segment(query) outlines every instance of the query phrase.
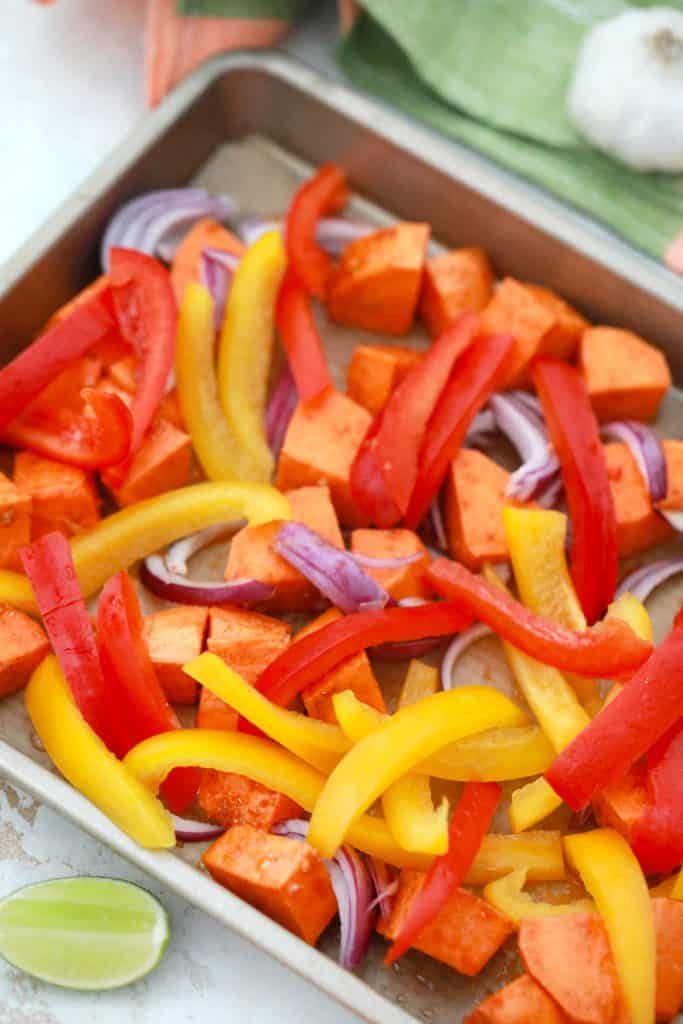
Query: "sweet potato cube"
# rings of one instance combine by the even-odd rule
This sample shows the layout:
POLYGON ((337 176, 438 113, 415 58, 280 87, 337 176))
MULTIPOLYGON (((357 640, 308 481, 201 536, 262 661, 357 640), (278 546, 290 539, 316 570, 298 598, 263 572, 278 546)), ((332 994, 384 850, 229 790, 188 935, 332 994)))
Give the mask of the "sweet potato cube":
POLYGON ((200 259, 202 250, 207 247, 221 249, 240 257, 246 246, 231 232, 213 218, 207 217, 197 221, 181 242, 174 256, 170 272, 171 282, 178 306, 182 301, 185 289, 189 282, 199 280, 200 259))
POLYGON ((269 832, 276 823, 289 819, 301 817, 302 809, 292 799, 244 776, 207 769, 202 772, 197 794, 197 803, 209 820, 226 828, 243 825, 269 832))
POLYGON ((660 403, 671 384, 671 374, 664 354, 633 332, 611 327, 593 327, 583 333, 579 353, 579 364, 584 376, 593 408, 598 418, 603 421, 628 419, 649 420, 655 417, 660 403))
MULTIPOLYGON (((508 936, 514 932, 514 925, 492 906, 465 889, 458 888, 439 913, 419 935, 414 945, 416 949, 445 963, 462 974, 470 976, 476 975, 497 951, 508 936)), ((396 938, 406 918, 410 905, 421 889, 426 876, 422 872, 403 870, 400 875, 398 890, 391 915, 388 920, 380 920, 377 931, 391 941, 396 938)))
MULTIPOLYGON (((321 604, 321 596, 315 587, 274 550, 272 546, 282 525, 280 520, 252 527, 246 527, 237 533, 233 539, 225 572, 225 579, 254 578, 274 586, 274 596, 263 603, 264 608, 282 612, 307 611, 321 604)), ((285 493, 291 505, 293 520, 304 524, 337 547, 343 548, 343 541, 328 487, 304 486, 285 493)))
POLYGON ((603 447, 615 510, 619 554, 623 557, 646 549, 667 539, 674 532, 666 520, 653 508, 647 486, 641 474, 634 457, 627 445, 619 443, 609 443, 603 447))
POLYGON ((200 687, 199 703, 195 722, 196 728, 215 729, 231 731, 236 731, 239 717, 236 711, 205 687, 200 687))
POLYGON ((479 571, 485 561, 496 562, 507 560, 508 552, 502 513, 504 505, 510 503, 505 494, 510 474, 486 455, 476 450, 462 448, 451 464, 446 483, 445 508, 445 524, 451 555, 474 571, 479 571))
POLYGON ((328 312, 332 320, 372 331, 394 335, 402 335, 408 332, 413 324, 421 287, 427 244, 431 230, 427 224, 405 222, 380 230, 349 244, 344 250, 331 278, 327 298, 328 312))
POLYGON ((353 500, 350 485, 350 470, 358 450, 372 422, 372 418, 366 410, 344 395, 334 392, 315 403, 307 405, 299 404, 290 421, 277 467, 276 486, 282 491, 323 483, 329 487, 332 501, 341 522, 350 527, 367 525, 365 519, 353 500))
POLYGON ((209 612, 206 607, 180 606, 157 612, 146 617, 144 623, 144 635, 156 673, 170 703, 185 704, 196 704, 198 693, 198 683, 183 672, 183 666, 198 656, 203 650, 209 612))
POLYGON ((354 350, 347 374, 347 393, 350 398, 375 416, 384 408, 391 394, 421 357, 419 353, 401 346, 384 346, 358 345, 354 350))
POLYGON ((647 791, 645 781, 645 771, 642 764, 635 764, 623 776, 597 793, 592 804, 595 817, 601 826, 613 829, 621 834, 630 843, 633 830, 640 819, 648 803, 647 791))
POLYGON ((42 626, 23 613, 6 605, 0 605, 0 697, 5 696, 24 686, 34 670, 50 651, 50 646, 42 626))
POLYGON ((580 341, 583 332, 590 326, 588 321, 566 301, 550 289, 534 284, 526 284, 527 289, 539 303, 545 307, 555 318, 555 323, 542 339, 539 354, 567 360, 572 357, 580 341))
POLYGON ((514 354, 503 386, 517 387, 528 382, 528 368, 531 360, 541 352, 543 340, 556 324, 556 317, 523 283, 511 278, 505 278, 496 289, 490 302, 481 313, 482 330, 487 335, 510 333, 514 339, 514 354))
POLYGON ((0 472, 0 569, 20 569, 18 554, 20 548, 29 544, 31 537, 31 519, 32 499, 30 495, 23 492, 9 479, 0 472))
POLYGON ((420 299, 420 316, 433 337, 437 337, 465 311, 480 312, 490 300, 494 279, 493 272, 485 252, 480 247, 468 247, 450 251, 427 260, 424 274, 420 299))
POLYGON ((351 550, 355 553, 379 559, 399 558, 419 553, 422 557, 418 560, 398 568, 381 569, 363 566, 364 571, 373 578, 397 601, 407 597, 427 597, 430 592, 422 579, 431 559, 420 539, 414 532, 406 529, 377 530, 373 529, 360 529, 353 531, 351 541, 351 550))
POLYGON ((656 898, 651 901, 655 928, 657 959, 656 990, 656 1016, 658 1020, 670 1020, 678 1014, 683 1003, 683 905, 682 901, 663 898, 656 898))
POLYGON ((564 1024, 569 1020, 557 1004, 529 974, 524 974, 487 998, 469 1015, 465 1019, 464 1024, 564 1024))
MULTIPOLYGON (((379 711, 386 712, 385 702, 366 653, 363 651, 343 661, 319 680, 305 688, 302 693, 302 698, 307 711, 310 716, 333 724, 337 723, 333 705, 333 695, 351 689, 358 699, 379 711)), ((294 639, 298 640, 343 617, 337 609, 331 608, 300 631, 294 639)))
POLYGON ((153 424, 132 461, 128 474, 120 486, 113 484, 111 472, 106 470, 102 474, 102 478, 119 506, 123 507, 186 485, 190 479, 192 459, 192 448, 190 436, 167 421, 160 418, 153 424))
POLYGON ((206 646, 208 650, 220 657, 249 683, 254 684, 260 675, 271 662, 289 646, 291 627, 286 623, 259 613, 232 607, 212 607, 209 612, 209 628, 206 646))
POLYGON ((663 446, 667 467, 668 488, 666 498, 658 504, 658 508, 677 510, 683 509, 683 441, 673 440, 664 440, 663 446))
POLYGON ((213 843, 203 856, 202 861, 214 879, 310 944, 314 944, 335 915, 337 906, 327 871, 318 853, 306 843, 286 837, 269 834, 245 825, 234 827, 213 843))
POLYGON ((53 530, 59 530, 69 537, 92 527, 99 521, 99 501, 92 474, 75 466, 71 466, 28 452, 19 452, 15 457, 14 482, 20 493, 32 500, 31 538, 35 539, 53 530))

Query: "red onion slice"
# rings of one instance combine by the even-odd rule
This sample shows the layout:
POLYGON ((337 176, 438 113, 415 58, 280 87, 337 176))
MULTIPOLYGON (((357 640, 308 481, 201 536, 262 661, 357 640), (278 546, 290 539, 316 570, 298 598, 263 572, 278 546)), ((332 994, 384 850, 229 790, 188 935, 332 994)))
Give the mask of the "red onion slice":
POLYGON ((468 647, 477 641, 493 633, 491 628, 482 623, 476 623, 456 636, 451 642, 445 653, 441 667, 441 684, 443 690, 450 690, 454 688, 453 673, 455 664, 468 647))
POLYGON ((615 597, 617 598, 628 592, 642 602, 645 602, 652 592, 658 587, 672 577, 683 572, 683 558, 662 560, 646 565, 634 571, 625 577, 618 586, 615 597))
POLYGON ((209 605, 232 604, 236 605, 253 604, 266 600, 273 596, 274 588, 270 585, 254 579, 234 580, 227 582, 198 582, 192 581, 181 575, 169 571, 163 558, 158 555, 151 555, 143 561, 140 571, 140 579, 144 586, 160 598, 182 604, 209 605))
POLYGON ((285 360, 272 394, 266 413, 266 432, 268 444, 275 459, 279 456, 291 418, 298 403, 298 394, 289 363, 285 360))
POLYGON ((237 519, 224 524, 213 525, 177 541, 170 545, 166 552, 164 559, 167 569, 174 574, 186 577, 188 572, 188 560, 195 554, 216 541, 232 535, 246 525, 246 519, 237 519))
POLYGON ((652 428, 637 421, 615 421, 602 425, 601 433, 607 438, 625 443, 629 448, 638 466, 640 472, 648 488, 652 502, 662 501, 666 497, 667 489, 667 465, 661 440, 652 428))
POLYGON ((522 465, 511 475, 506 492, 508 496, 523 501, 531 500, 545 491, 546 487, 560 475, 559 463, 551 448, 544 426, 534 412, 516 398, 505 395, 493 395, 489 403, 499 429, 505 434, 516 449, 522 461, 522 465))
POLYGON ((182 818, 173 814, 171 816, 176 837, 179 841, 186 842, 205 842, 216 838, 225 832, 225 828, 211 823, 182 818))
POLYGON ((415 562, 423 558, 425 554, 421 551, 417 551, 407 555, 383 558, 376 558, 356 552, 348 552, 349 556, 359 565, 365 568, 376 569, 395 569, 402 568, 415 562))
POLYGON ((275 219, 269 220, 251 216, 242 219, 237 226, 237 232, 240 238, 244 243, 248 247, 255 243, 261 236, 270 231, 275 230, 282 230, 284 221, 275 219))
POLYGON ((472 448, 485 449, 491 446, 495 442, 497 431, 497 427, 494 415, 488 408, 479 412, 475 417, 471 424, 464 443, 468 447, 472 448))
POLYGON ((398 889, 398 880, 385 862, 377 858, 368 856, 365 861, 375 890, 375 897, 370 906, 372 910, 377 905, 381 919, 388 919, 392 912, 396 893, 398 889))
POLYGON ((430 514, 434 528, 434 531, 438 547, 447 552, 449 547, 444 524, 440 500, 440 496, 437 495, 430 507, 430 514))
POLYGON ((348 613, 359 611, 378 610, 386 606, 389 596, 376 580, 364 572, 348 552, 339 549, 301 523, 287 522, 280 529, 272 545, 275 551, 303 575, 326 597, 343 612, 348 613))
MULTIPOLYGON (((347 245, 377 230, 377 226, 341 218, 323 218, 318 221, 316 228, 316 242, 324 249, 333 256, 339 256, 347 245)), ((252 244, 265 233, 272 230, 282 230, 284 226, 283 220, 264 220, 253 217, 245 217, 239 225, 238 232, 242 240, 248 246, 252 244)))
POLYGON ((203 249, 200 258, 200 270, 199 274, 201 283, 206 286, 212 296, 214 307, 214 325, 216 330, 220 329, 223 320, 226 303, 234 275, 241 259, 234 254, 217 248, 208 247, 203 249))

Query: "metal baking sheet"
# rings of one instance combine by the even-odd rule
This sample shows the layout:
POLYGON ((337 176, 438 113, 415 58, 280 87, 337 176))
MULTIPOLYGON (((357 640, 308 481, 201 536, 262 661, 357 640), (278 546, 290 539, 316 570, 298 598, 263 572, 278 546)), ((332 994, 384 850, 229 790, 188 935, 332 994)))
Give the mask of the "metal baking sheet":
MULTIPOLYGON (((679 379, 683 377, 683 353, 679 342, 683 309, 681 282, 650 260, 594 231, 575 226, 558 205, 464 149, 449 144, 287 57, 271 54, 238 54, 211 61, 169 98, 0 273, 1 361, 5 361, 30 340, 55 309, 96 274, 100 232, 110 213, 125 199, 150 188, 196 183, 235 195, 244 214, 280 214, 299 180, 316 164, 332 158, 346 167, 356 193, 351 212, 382 224, 399 217, 429 220, 442 244, 481 244, 490 254, 500 276, 506 273, 553 286, 594 320, 631 327, 663 347, 679 379)), ((335 964, 337 936, 333 927, 315 951, 216 884, 197 868, 197 846, 162 854, 142 850, 54 773, 31 730, 20 694, 0 703, 0 773, 73 819, 84 829, 329 993, 364 1019, 389 1024, 417 1019, 432 1024, 459 1021, 480 998, 501 986, 517 969, 514 943, 507 945, 477 979, 466 979, 415 951, 388 971, 381 963, 386 944, 377 937, 364 967, 354 977, 335 964)), ((382 343, 383 337, 321 324, 339 386, 354 343, 382 343)), ((460 662, 459 670, 470 682, 508 675, 496 643, 484 644, 460 662)), ((674 584, 651 602, 659 632, 670 622, 672 604, 683 599, 683 584, 674 584)), ((680 405, 675 397, 667 400, 663 424, 669 437, 681 432, 680 405)), ((408 341, 419 347, 427 340, 419 329, 408 341)), ((397 681, 395 668, 386 682, 390 689, 397 681)), ((223 555, 214 551, 205 556, 213 563, 223 555)))

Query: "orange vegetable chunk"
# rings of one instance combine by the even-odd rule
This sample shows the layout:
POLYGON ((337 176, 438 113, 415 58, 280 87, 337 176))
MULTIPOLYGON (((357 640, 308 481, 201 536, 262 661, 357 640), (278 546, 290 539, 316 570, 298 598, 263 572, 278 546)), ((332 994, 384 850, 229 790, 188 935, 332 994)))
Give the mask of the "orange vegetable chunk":
POLYGON ((203 248, 215 248, 241 256, 246 247, 240 239, 213 218, 205 217, 196 222, 189 232, 185 235, 175 253, 170 272, 171 283, 178 306, 182 301, 186 286, 189 282, 199 280, 200 259, 203 248))
POLYGON ((628 446, 620 443, 608 443, 604 448, 607 470, 614 503, 617 528, 617 540, 619 555, 623 557, 646 549, 667 539, 674 532, 666 521, 653 507, 646 483, 628 446))
POLYGON ((107 485, 119 506, 123 507, 189 484, 192 464, 192 448, 190 436, 166 420, 158 419, 153 423, 140 448, 134 456, 128 474, 120 486, 113 486, 110 472, 106 470, 102 473, 102 480, 107 485))
POLYGON ((668 487, 667 494, 664 500, 658 503, 658 508, 677 510, 683 509, 683 441, 675 440, 664 440, 663 446, 667 467, 668 487))
POLYGON ((367 345, 358 345, 354 350, 347 374, 347 396, 375 416, 384 408, 391 394, 421 357, 418 352, 401 346, 367 345))
POLYGON ((290 798, 244 776, 205 768, 202 772, 197 794, 197 803, 209 820, 226 828, 243 825, 269 832, 276 823, 289 819, 302 817, 302 809, 290 798))
POLYGON ((378 231, 350 243, 343 251, 338 265, 331 276, 327 299, 328 313, 332 320, 371 331, 393 335, 403 335, 409 331, 414 321, 421 286, 430 227, 426 224, 405 222, 378 231))
POLYGON ((664 354, 659 350, 631 331, 610 327, 593 327, 583 333, 579 353, 579 364, 584 376, 593 408, 600 421, 629 419, 649 420, 655 417, 660 403, 671 384, 671 374, 664 354))
POLYGON ((502 516, 504 505, 513 503, 505 495, 510 474, 486 455, 476 450, 462 448, 451 464, 446 481, 445 504, 445 525, 450 550, 453 557, 474 571, 479 571, 485 561, 496 562, 507 560, 508 552, 502 516))
POLYGON ((263 912, 313 946, 336 913, 337 905, 326 869, 318 853, 305 842, 271 834, 244 825, 233 827, 211 845, 201 859, 215 880, 263 912))
POLYGON ((329 487, 331 498, 341 523, 350 527, 366 525, 366 520, 354 502, 350 486, 350 470, 358 450, 372 422, 369 412, 344 395, 332 391, 314 403, 298 405, 290 421, 277 467, 276 486, 283 491, 324 483, 329 487))
POLYGON ((593 809, 596 819, 601 826, 613 829, 621 834, 630 843, 633 830, 640 819, 648 803, 644 766, 640 762, 630 768, 626 774, 597 793, 592 802, 593 809))
POLYGON ((490 300, 494 279, 493 272, 485 252, 480 247, 468 247, 450 251, 431 258, 426 262, 420 299, 420 316, 433 337, 438 337, 462 314, 467 311, 480 312, 490 300))
POLYGON ((198 683, 183 672, 183 666, 198 656, 203 650, 209 612, 207 608, 184 605, 159 611, 147 616, 144 621, 144 635, 155 671, 169 701, 175 704, 196 704, 198 693, 198 683))
POLYGON ((19 492, 32 500, 31 539, 36 539, 53 530, 58 530, 70 537, 96 525, 99 520, 99 500, 92 474, 78 467, 68 465, 28 452, 20 452, 15 457, 14 482, 19 492))
POLYGON ((560 359, 571 359, 580 341, 583 332, 590 326, 588 321, 561 297, 551 290, 543 286, 527 283, 526 287, 540 304, 544 306, 555 318, 555 323, 548 333, 543 337, 539 354, 550 356, 560 359))
POLYGON ((666 898, 653 898, 652 907, 655 928, 657 959, 656 990, 656 1015, 658 1020, 670 1020, 678 1014, 683 1004, 683 902, 666 898))
POLYGON ((4 474, 0 473, 0 569, 21 570, 18 552, 20 548, 29 544, 31 537, 31 521, 32 499, 30 495, 20 490, 13 481, 9 480, 4 474))
POLYGON ((291 627, 286 623, 260 613, 235 607, 212 607, 209 611, 209 627, 206 648, 222 659, 249 683, 254 684, 266 667, 289 646, 291 627))
POLYGON ((351 550, 355 553, 380 559, 403 557, 417 553, 423 555, 420 559, 402 567, 391 569, 382 569, 362 566, 363 570, 374 579, 397 601, 407 597, 429 597, 430 591, 422 579, 431 559, 419 537, 412 531, 405 529, 376 530, 372 529, 360 529, 353 531, 351 539, 351 550))
POLYGON ((205 687, 200 687, 199 702, 195 724, 197 728, 208 729, 216 729, 230 731, 236 730, 239 716, 236 711, 205 687))
POLYGON ((464 1024, 564 1024, 568 1019, 557 1004, 529 974, 524 974, 487 998, 469 1015, 465 1019, 464 1024))
POLYGON ((24 686, 33 672, 44 658, 50 653, 50 646, 42 626, 23 613, 6 605, 0 605, 0 697, 4 697, 24 686))

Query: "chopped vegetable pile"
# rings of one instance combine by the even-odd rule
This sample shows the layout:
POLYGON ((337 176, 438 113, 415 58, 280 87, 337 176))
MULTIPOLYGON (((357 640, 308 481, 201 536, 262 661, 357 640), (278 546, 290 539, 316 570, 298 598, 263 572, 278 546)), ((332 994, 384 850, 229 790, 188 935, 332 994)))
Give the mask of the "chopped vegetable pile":
POLYGON ((344 171, 328 164, 301 187, 279 221, 240 220, 234 202, 196 190, 174 190, 137 198, 118 211, 103 237, 103 275, 54 315, 41 335, 0 372, 0 439, 13 453, 13 474, 0 479, 0 696, 22 689, 33 727, 58 770, 139 844, 154 848, 209 841, 200 860, 213 878, 312 945, 338 915, 341 964, 359 968, 375 931, 387 940, 386 964, 416 949, 472 977, 515 935, 522 973, 472 1011, 468 1024, 526 1024, 530 1021, 649 1024, 674 1017, 683 1003, 683 611, 657 647, 644 601, 683 569, 681 550, 625 571, 620 561, 676 537, 683 524, 683 440, 661 438, 651 424, 672 382, 666 359, 651 343, 624 329, 591 324, 564 300, 540 285, 496 277, 482 249, 431 252, 429 225, 401 223, 380 230, 342 218, 348 192, 344 171), (330 320, 372 333, 348 353, 347 391, 336 389, 325 346, 325 312, 330 320), (433 339, 428 345, 392 343, 420 320, 433 339))

